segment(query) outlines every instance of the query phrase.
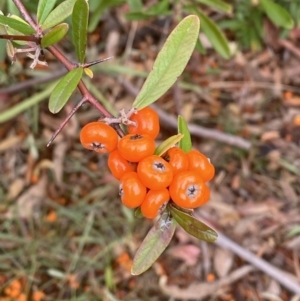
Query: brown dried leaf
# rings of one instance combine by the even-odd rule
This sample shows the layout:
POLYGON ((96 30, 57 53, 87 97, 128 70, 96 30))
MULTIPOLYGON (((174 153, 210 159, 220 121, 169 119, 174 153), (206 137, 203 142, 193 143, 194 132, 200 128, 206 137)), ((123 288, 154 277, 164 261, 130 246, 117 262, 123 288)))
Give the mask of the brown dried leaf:
POLYGON ((23 138, 19 136, 9 136, 9 137, 0 142, 0 152, 2 152, 7 150, 17 145, 21 142, 23 138))
POLYGON ((212 283, 192 283, 189 287, 185 288, 181 288, 175 285, 166 285, 167 280, 168 279, 164 276, 160 278, 159 284, 161 288, 164 293, 171 297, 180 299, 184 300, 191 299, 201 300, 209 296, 211 296, 219 292, 220 294, 220 290, 223 286, 228 285, 244 277, 255 269, 253 266, 246 265, 236 270, 227 276, 219 280, 212 283))
POLYGON ((214 268, 219 278, 222 278, 226 276, 232 267, 233 263, 233 257, 234 259, 233 253, 225 249, 217 248, 214 255, 214 268))
POLYGON ((44 173, 40 179, 38 183, 34 185, 29 188, 18 198, 16 203, 13 205, 7 213, 7 218, 12 218, 15 213, 17 213, 20 218, 28 219, 29 218, 33 215, 35 209, 40 205, 44 198, 45 197, 46 187, 48 180, 46 175, 44 173))
POLYGON ((196 264, 199 258, 199 255, 201 251, 197 246, 190 244, 186 245, 180 245, 172 248, 168 250, 168 254, 175 258, 178 258, 184 261, 188 266, 192 266, 196 264))
POLYGON ((25 186, 25 180, 21 178, 17 178, 11 183, 10 183, 9 187, 8 196, 7 194, 8 199, 15 199, 21 192, 25 186))

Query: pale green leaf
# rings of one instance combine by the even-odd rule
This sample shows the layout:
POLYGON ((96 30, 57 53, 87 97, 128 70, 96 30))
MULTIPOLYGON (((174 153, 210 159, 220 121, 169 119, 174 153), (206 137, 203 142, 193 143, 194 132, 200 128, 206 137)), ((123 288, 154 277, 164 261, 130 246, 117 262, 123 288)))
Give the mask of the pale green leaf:
POLYGON ((185 121, 182 116, 178 116, 178 133, 180 133, 183 135, 183 139, 181 139, 179 143, 179 147, 185 152, 187 152, 191 150, 192 149, 192 145, 191 136, 188 127, 187 123, 185 121))
POLYGON ((131 272, 134 275, 138 275, 144 272, 149 269, 166 248, 169 244, 174 234, 176 227, 176 222, 172 219, 166 221, 164 226, 160 225, 156 225, 151 228, 138 250, 133 260, 131 272))
POLYGON ((284 27, 284 28, 288 29, 292 29, 294 26, 294 22, 292 18, 288 12, 282 7, 276 3, 272 0, 260 0, 260 2, 265 12, 271 21, 278 26, 284 27))
POLYGON ((83 63, 85 58, 85 54, 87 41, 87 31, 88 25, 89 9, 88 4, 86 0, 77 0, 74 6, 72 16, 73 42, 77 56, 78 59, 80 63, 83 63))
POLYGON ((155 149, 154 154, 158 156, 159 156, 163 155, 166 151, 176 145, 183 137, 183 135, 182 134, 179 134, 172 136, 168 138, 164 141, 155 149))
POLYGON ((72 12, 74 4, 76 0, 66 0, 60 4, 53 10, 51 12, 47 17, 41 26, 43 30, 50 28, 60 23, 66 19, 72 12))
POLYGON ((232 11, 232 5, 229 4, 221 0, 195 0, 198 2, 206 5, 210 7, 226 13, 231 13, 232 11))
POLYGON ((43 24, 43 23, 48 16, 49 14, 52 10, 55 5, 56 1, 57 0, 39 0, 37 11, 37 16, 38 24, 43 24))
POLYGON ((231 54, 230 48, 227 40, 224 34, 212 20, 199 10, 197 9, 193 9, 193 10, 199 17, 201 21, 201 28, 215 49, 223 58, 228 59, 230 58, 231 54))
POLYGON ((34 34, 35 32, 35 30, 29 25, 24 21, 20 21, 16 19, 11 17, 7 17, 2 15, 0 15, 0 24, 6 25, 11 28, 18 31, 23 34, 27 35, 34 34))
POLYGON ((62 39, 64 37, 68 30, 69 26, 67 23, 62 23, 54 27, 45 34, 41 40, 41 44, 43 48, 49 47, 50 46, 56 43, 62 39))
POLYGON ((183 71, 188 62, 193 51, 199 34, 200 22, 198 17, 194 15, 190 15, 182 20, 171 33, 167 39, 163 47, 159 53, 154 63, 153 68, 140 91, 133 104, 134 108, 141 109, 149 105, 154 102, 166 92, 174 83, 183 71))
POLYGON ((49 110, 53 113, 57 113, 61 110, 68 100, 76 88, 82 76, 83 70, 83 68, 75 68, 65 75, 59 82, 55 87, 51 95, 49 102, 49 110))

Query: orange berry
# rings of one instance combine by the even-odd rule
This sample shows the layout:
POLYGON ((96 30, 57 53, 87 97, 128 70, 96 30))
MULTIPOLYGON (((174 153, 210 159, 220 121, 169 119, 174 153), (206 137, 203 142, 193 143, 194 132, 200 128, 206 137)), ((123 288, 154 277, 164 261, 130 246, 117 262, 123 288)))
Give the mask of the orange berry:
POLYGON ((209 197, 209 189, 197 171, 183 171, 174 176, 174 178, 169 188, 170 196, 174 203, 180 207, 188 209, 196 208, 204 204, 208 201, 209 197))
POLYGON ((155 218, 157 216, 159 208, 165 203, 169 201, 170 197, 170 196, 169 192, 167 188, 165 188, 161 190, 149 190, 144 200, 141 205, 141 211, 144 216, 145 217, 151 219, 155 218))
POLYGON ((196 150, 192 150, 188 152, 187 151, 187 155, 189 163, 189 170, 194 170, 198 172, 204 181, 204 182, 208 182, 209 181, 213 178, 215 173, 215 169, 208 158, 203 154, 196 150))
POLYGON ((142 159, 151 155, 152 155, 155 149, 155 144, 154 140, 150 136, 145 134, 141 135, 137 134, 129 134, 120 139, 118 145, 118 149, 122 157, 127 160, 131 162, 138 162, 142 160, 142 159))
POLYGON ((128 126, 128 130, 129 134, 146 134, 153 138, 154 139, 158 136, 160 129, 159 118, 157 113, 152 108, 148 107, 147 107, 140 110, 136 113, 131 116, 129 120, 136 122, 136 125, 130 125, 128 126))
POLYGON ((148 188, 154 190, 160 190, 169 186, 173 179, 173 169, 170 164, 160 157, 155 155, 152 155, 147 157, 140 161, 137 168, 137 172, 140 179, 143 184, 148 188))
POLYGON ((127 160, 123 158, 118 150, 115 150, 111 152, 108 157, 108 166, 112 174, 116 179, 120 180, 121 177, 128 172, 135 171, 135 167, 134 163, 131 163, 127 161, 127 160))
POLYGON ((100 122, 92 122, 85 125, 82 129, 80 133, 80 139, 81 143, 85 148, 96 151, 98 153, 104 153, 111 152, 116 149, 118 141, 118 136, 116 131, 110 126, 104 123, 100 122))
POLYGON ((119 190, 119 194, 121 197, 122 203, 126 206, 130 208, 134 208, 139 207, 142 203, 146 195, 147 190, 140 180, 136 172, 128 172, 121 178, 120 183, 119 190))
POLYGON ((162 158, 168 162, 173 168, 173 171, 174 175, 182 171, 188 170, 189 162, 188 164, 188 159, 186 154, 183 150, 178 147, 171 147, 166 153, 162 155, 162 158))

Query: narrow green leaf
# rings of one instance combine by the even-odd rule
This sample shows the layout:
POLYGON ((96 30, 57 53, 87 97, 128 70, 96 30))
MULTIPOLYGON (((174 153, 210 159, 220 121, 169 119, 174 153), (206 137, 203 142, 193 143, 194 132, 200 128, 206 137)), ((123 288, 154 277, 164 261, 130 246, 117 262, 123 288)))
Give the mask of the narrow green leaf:
POLYGON ((24 22, 11 17, 7 17, 2 15, 0 15, 0 24, 6 25, 13 29, 18 31, 26 35, 34 34, 35 32, 35 30, 29 25, 24 21, 24 22))
POLYGON ((77 68, 72 70, 63 77, 58 83, 55 87, 50 97, 49 104, 49 110, 53 113, 57 113, 61 110, 68 100, 69 98, 76 88, 82 76, 83 70, 83 68, 77 68))
POLYGON ((66 0, 60 4, 53 10, 51 12, 47 17, 43 23, 44 24, 41 24, 43 30, 50 28, 60 23, 66 19, 72 12, 74 4, 76 0, 66 0))
POLYGON ((162 0, 152 6, 148 9, 148 12, 153 15, 159 15, 163 14, 168 11, 168 8, 170 4, 170 1, 168 0, 162 0))
POLYGON ((141 109, 149 105, 154 102, 166 92, 174 83, 183 71, 188 62, 193 51, 199 34, 200 22, 198 17, 194 15, 190 15, 182 20, 171 33, 167 39, 163 47, 159 53, 154 63, 153 68, 140 91, 133 104, 134 108, 141 109))
POLYGON ((215 49, 223 58, 228 59, 230 58, 231 54, 231 53, 228 42, 224 34, 212 20, 199 10, 194 8, 193 10, 199 17, 201 21, 201 27, 203 31, 215 49))
POLYGON ((175 135, 170 137, 164 141, 155 149, 154 154, 158 156, 159 156, 163 155, 166 151, 172 147, 177 143, 183 138, 183 135, 179 133, 180 134, 175 135))
POLYGON ((96 2, 97 1, 90 2, 91 10, 91 14, 90 18, 88 31, 90 32, 94 31, 99 23, 104 12, 106 10, 109 8, 123 4, 126 1, 122 0, 103 0, 96 2), (93 9, 92 11, 92 7, 93 5, 93 9))
POLYGON ((56 43, 62 39, 64 37, 68 30, 69 26, 67 23, 62 23, 54 27, 45 34, 41 40, 41 44, 43 48, 49 47, 50 46, 56 43))
POLYGON ((199 40, 201 39, 198 39, 195 47, 198 52, 203 55, 207 54, 206 53, 206 50, 203 45, 201 41, 199 40))
POLYGON ((265 12, 271 21, 278 26, 284 27, 284 28, 288 29, 292 29, 294 26, 294 22, 292 18, 288 12, 281 6, 271 0, 260 0, 260 2, 265 12))
POLYGON ((143 7, 142 1, 140 0, 126 0, 126 1, 130 8, 130 11, 133 12, 141 11, 143 7))
POLYGON ((183 139, 181 139, 179 143, 179 147, 185 152, 187 152, 191 150, 192 149, 192 145, 191 136, 188 127, 187 123, 185 121, 182 116, 178 116, 178 133, 184 134, 183 135, 183 139))
POLYGON ((186 212, 180 210, 171 203, 169 203, 168 206, 169 211, 171 212, 172 216, 177 222, 186 232, 195 237, 201 240, 203 240, 207 242, 214 242, 217 238, 218 235, 215 231, 205 224, 201 222, 186 212))
POLYGON ((138 275, 144 272, 149 269, 166 248, 169 244, 174 234, 176 227, 176 223, 173 219, 169 220, 165 221, 161 220, 161 221, 165 222, 165 225, 156 225, 151 228, 138 250, 133 260, 133 263, 131 271, 132 275, 138 275))
POLYGON ((43 24, 43 23, 48 16, 49 14, 52 10, 55 5, 56 1, 57 0, 39 0, 37 11, 37 16, 38 24, 43 24))
POLYGON ((84 63, 85 55, 87 40, 87 31, 88 25, 89 9, 88 4, 86 0, 77 0, 74 6, 72 16, 73 43, 76 51, 77 57, 80 63, 84 63))
POLYGON ((135 217, 139 218, 143 218, 144 217, 141 211, 140 207, 139 207, 135 210, 134 215, 135 217))
POLYGON ((54 81, 56 82, 50 84, 40 91, 26 99, 22 99, 22 101, 6 110, 0 112, 0 124, 12 119, 19 114, 23 113, 24 112, 30 108, 36 105, 40 102, 48 98, 51 94, 54 88, 58 81, 54 81))
POLYGON ((195 0, 198 2, 206 5, 210 7, 226 13, 231 13, 232 11, 232 5, 229 4, 221 0, 195 0))

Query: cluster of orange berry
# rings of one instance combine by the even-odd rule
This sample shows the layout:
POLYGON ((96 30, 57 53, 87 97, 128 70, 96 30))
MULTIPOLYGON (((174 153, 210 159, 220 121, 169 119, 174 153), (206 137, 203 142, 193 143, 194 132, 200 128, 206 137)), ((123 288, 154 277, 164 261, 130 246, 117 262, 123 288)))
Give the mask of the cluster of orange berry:
POLYGON ((187 209, 192 209, 200 206, 206 203, 209 199, 210 195, 210 191, 206 183, 213 178, 215 170, 209 159, 201 153, 196 150, 192 150, 186 153, 178 147, 175 146, 169 149, 161 156, 153 155, 156 147, 155 140, 160 130, 159 119, 157 113, 148 106, 132 115, 129 119, 128 134, 119 139, 117 133, 112 127, 105 123, 101 122, 91 122, 83 127, 80 134, 80 141, 85 148, 93 150, 99 153, 109 153, 108 162, 108 166, 113 176, 120 181, 119 193, 123 204, 130 208, 135 208, 140 207, 142 214, 147 218, 152 218, 156 217, 161 206, 171 200, 178 206, 187 209))

